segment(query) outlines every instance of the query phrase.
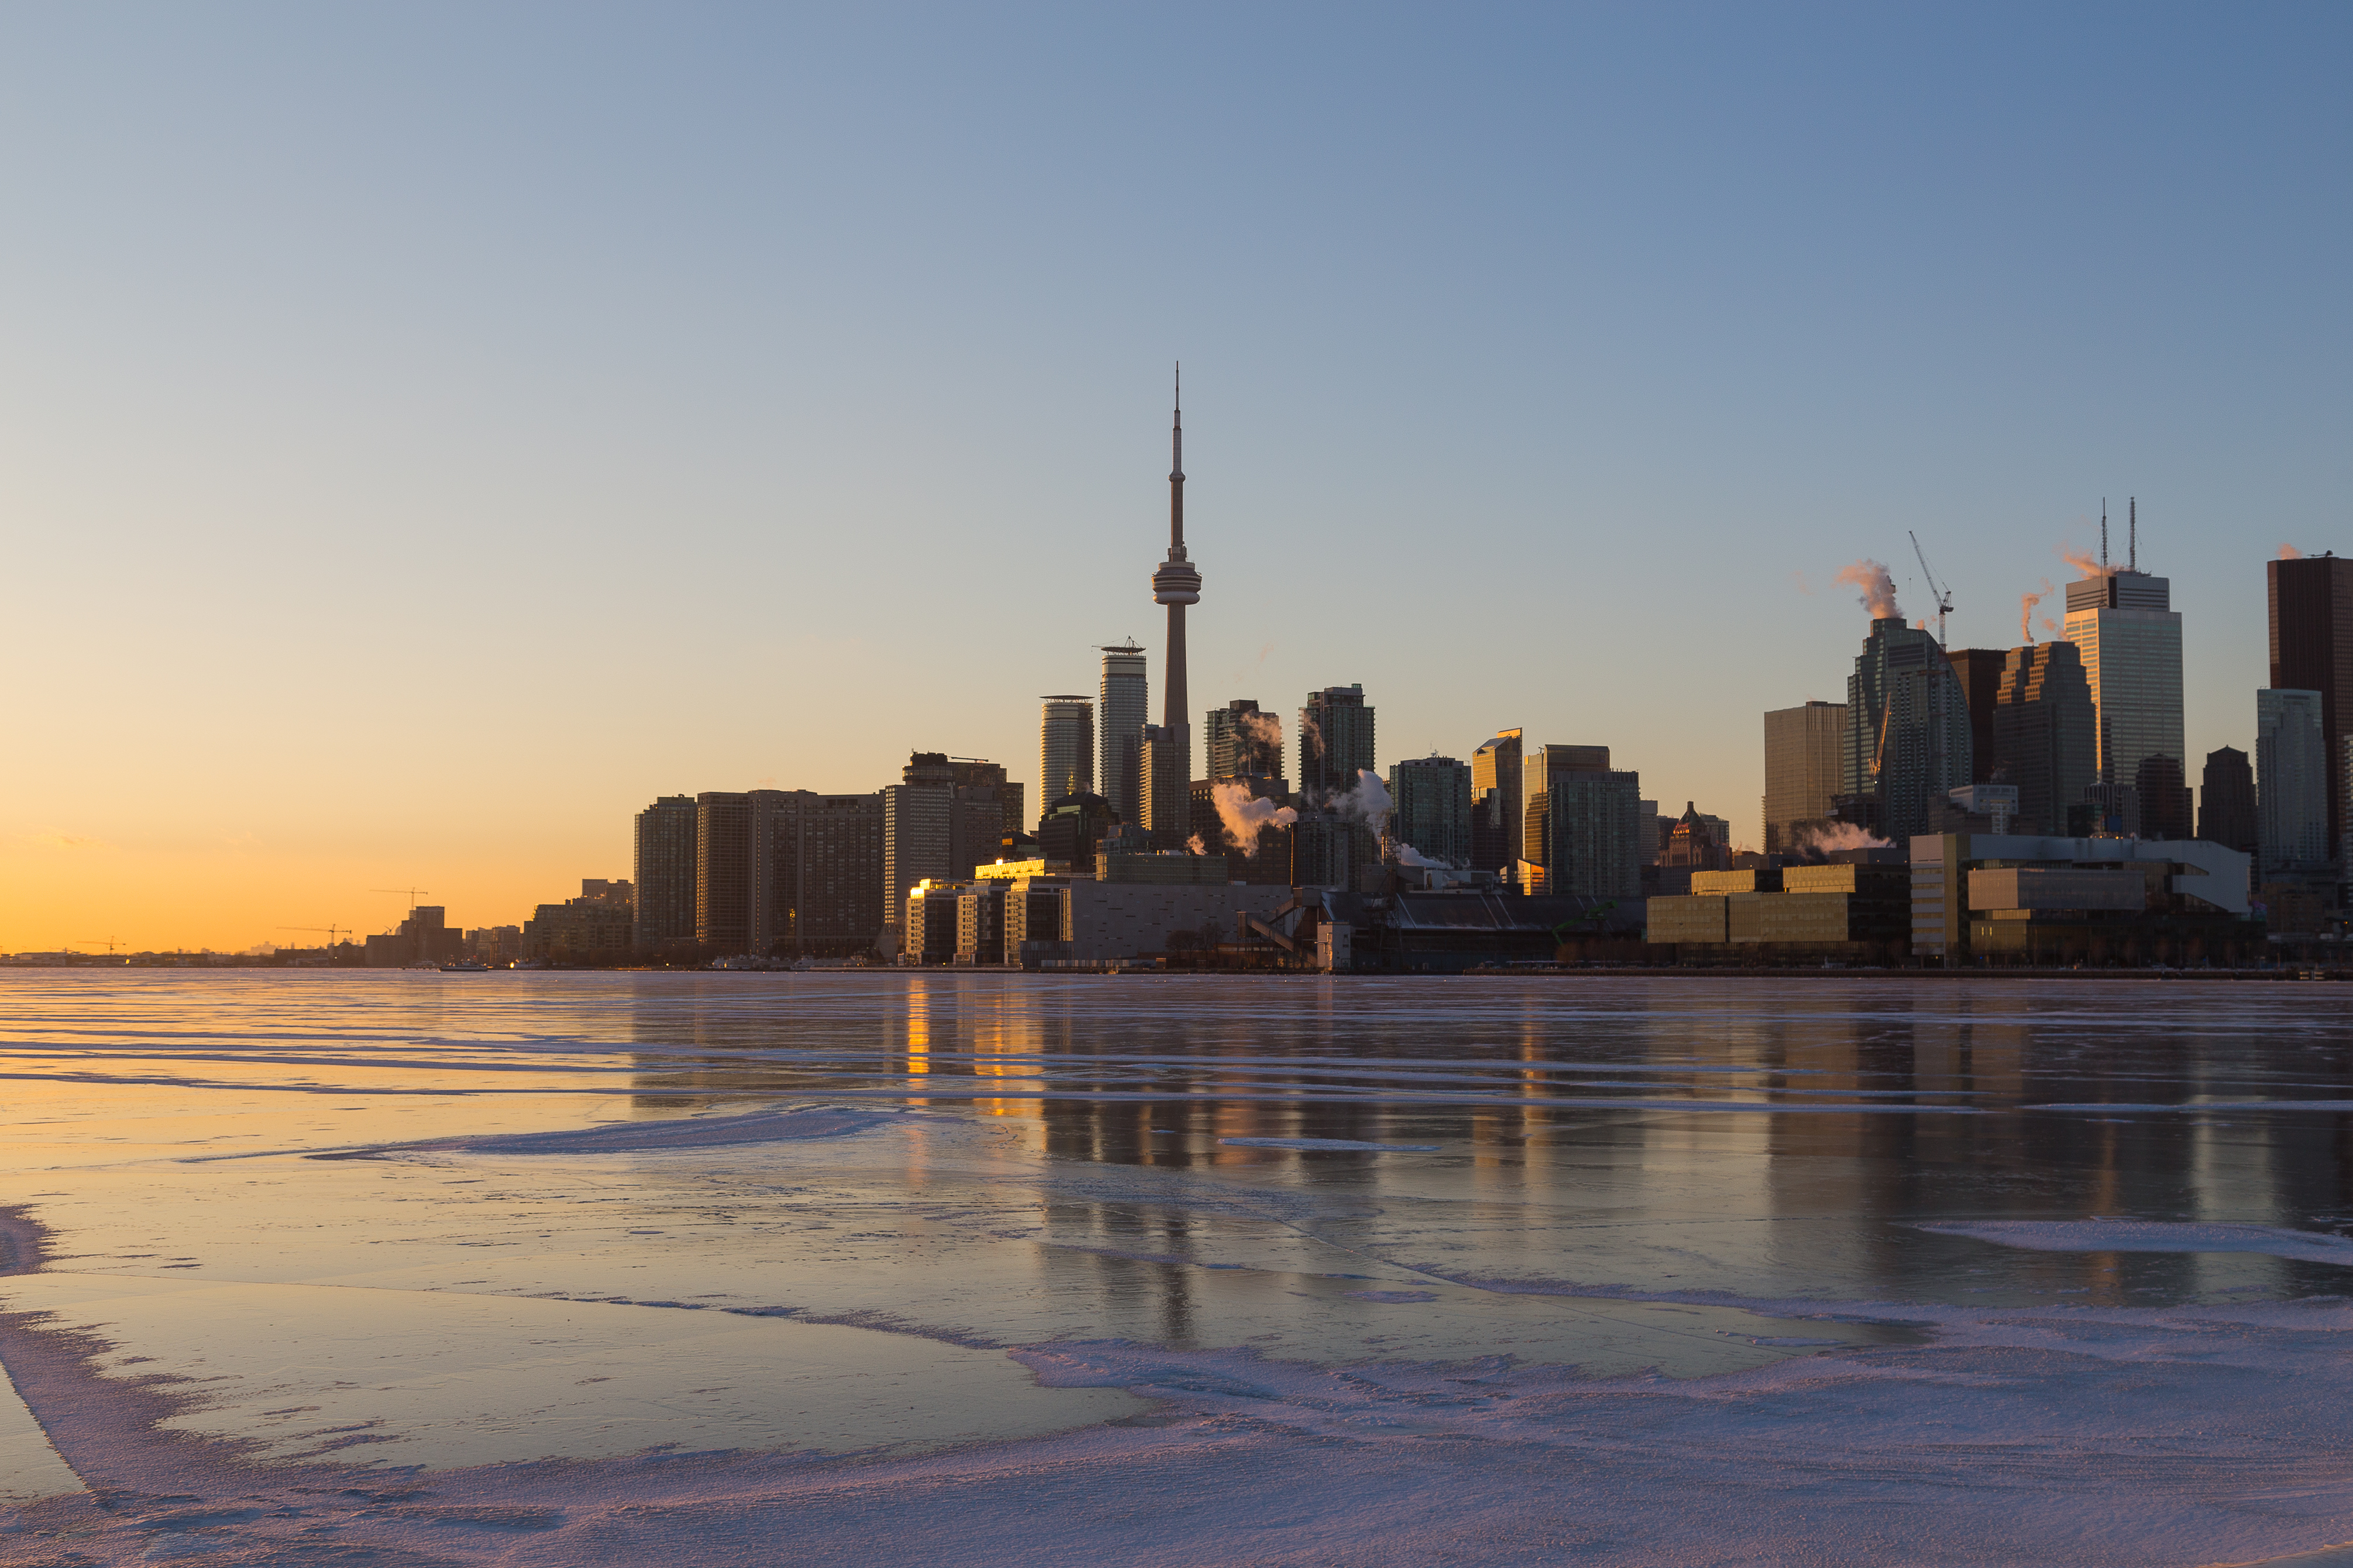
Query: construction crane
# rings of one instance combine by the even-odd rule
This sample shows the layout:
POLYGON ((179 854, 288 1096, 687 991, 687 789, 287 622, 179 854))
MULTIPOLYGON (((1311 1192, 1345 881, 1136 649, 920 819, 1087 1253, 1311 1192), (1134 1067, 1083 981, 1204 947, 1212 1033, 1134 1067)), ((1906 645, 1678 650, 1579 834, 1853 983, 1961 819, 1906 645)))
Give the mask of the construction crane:
POLYGON ((376 889, 370 891, 381 893, 401 893, 406 897, 409 908, 414 909, 417 905, 417 899, 431 890, 413 888, 407 889, 376 889))
POLYGON ((111 957, 120 944, 119 939, 71 939, 90 946, 104 946, 111 957))
POLYGON ((353 933, 356 928, 345 928, 332 924, 324 928, 292 925, 285 925, 278 928, 283 930, 291 930, 316 932, 322 932, 328 935, 330 940, 326 946, 331 949, 335 945, 338 933, 353 933))
POLYGON ((1946 617, 1953 605, 1949 590, 1936 582, 1915 532, 1907 531, 1913 543, 1929 589, 1936 603, 1938 626, 1937 637, 1940 649, 1946 646, 1946 617))

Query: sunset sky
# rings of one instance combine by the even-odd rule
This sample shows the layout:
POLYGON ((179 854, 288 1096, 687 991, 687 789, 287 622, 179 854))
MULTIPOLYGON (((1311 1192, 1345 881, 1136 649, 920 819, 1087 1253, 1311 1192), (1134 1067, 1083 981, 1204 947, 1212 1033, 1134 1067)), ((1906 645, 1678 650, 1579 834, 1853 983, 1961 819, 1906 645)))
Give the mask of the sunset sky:
POLYGON ((1132 634, 1161 657, 1146 579, 1165 544, 1169 363, 1186 362, 1187 531, 1206 584, 1189 624, 1197 708, 1244 695, 1290 713, 1310 688, 1361 680, 1378 714, 1380 759, 1471 750, 1503 725, 1541 742, 1605 743, 1669 809, 1691 799, 1757 837, 1763 709, 1840 697, 1866 619, 1838 570, 1866 556, 1890 566, 1907 615, 1930 610, 1906 529, 1954 589, 1954 646, 2011 647, 2031 591, 2139 498, 2144 568, 2171 576, 2184 626, 2190 773, 2214 746, 2248 747, 2266 662, 2263 563, 2283 546, 2353 551, 2351 13, 2343 7, 816 7, 508 5, 14 6, 0 16, 0 542, 5 542, 0 950, 309 942, 295 924, 389 929, 416 885, 464 927, 516 922, 589 876, 629 875, 628 818, 656 794, 758 786, 874 789, 916 748, 1003 759, 1034 786, 1039 695, 1093 689, 1096 645, 1132 634))

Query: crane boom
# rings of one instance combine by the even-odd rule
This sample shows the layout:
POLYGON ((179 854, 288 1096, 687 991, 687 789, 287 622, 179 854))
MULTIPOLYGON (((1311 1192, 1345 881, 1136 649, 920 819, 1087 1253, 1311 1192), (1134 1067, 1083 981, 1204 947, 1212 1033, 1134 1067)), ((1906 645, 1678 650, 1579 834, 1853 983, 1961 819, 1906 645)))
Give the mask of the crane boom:
POLYGON ((1922 567, 1925 580, 1936 605, 1938 626, 1937 639, 1941 649, 1946 646, 1946 618, 1953 605, 1949 590, 1936 579, 1915 531, 1906 531, 1915 547, 1915 554, 1922 567))

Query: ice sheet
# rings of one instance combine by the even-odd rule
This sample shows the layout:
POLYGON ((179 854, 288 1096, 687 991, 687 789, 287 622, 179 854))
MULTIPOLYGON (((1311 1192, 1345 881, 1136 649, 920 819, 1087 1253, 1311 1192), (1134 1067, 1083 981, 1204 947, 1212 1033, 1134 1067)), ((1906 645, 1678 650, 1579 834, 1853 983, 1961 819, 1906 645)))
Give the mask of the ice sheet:
POLYGON ((2242 1224, 2104 1219, 2064 1221, 1951 1221, 1925 1223, 1919 1228, 1941 1234, 1964 1236, 2005 1246, 2040 1251, 2084 1253, 2117 1252, 2246 1253, 2353 1268, 2353 1239, 2331 1234, 2242 1224))

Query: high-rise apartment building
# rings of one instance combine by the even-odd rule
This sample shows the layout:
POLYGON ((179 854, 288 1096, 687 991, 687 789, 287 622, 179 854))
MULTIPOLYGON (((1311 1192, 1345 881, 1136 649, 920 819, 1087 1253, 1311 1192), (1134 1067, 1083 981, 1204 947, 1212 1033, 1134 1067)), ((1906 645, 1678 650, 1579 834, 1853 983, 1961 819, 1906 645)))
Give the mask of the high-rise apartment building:
POLYGON ((1433 755, 1396 763, 1389 771, 1388 786, 1392 801, 1391 837, 1399 845, 1409 846, 1425 858, 1457 868, 1469 867, 1472 849, 1472 769, 1455 759, 1433 755))
MULTIPOLYGON (((1140 781, 1142 731, 1150 721, 1147 658, 1144 648, 1131 640, 1121 645, 1103 646, 1097 731, 1100 761, 1096 774, 1096 789, 1120 815, 1123 823, 1141 822, 1140 781)), ((1055 795, 1045 774, 1040 776, 1040 809, 1055 795)))
POLYGON ((1795 847, 1797 828, 1805 824, 1825 824, 1833 816, 1832 797, 1841 791, 1847 710, 1841 703, 1811 700, 1799 707, 1764 713, 1765 788, 1762 803, 1764 849, 1767 854, 1789 852, 1795 847))
POLYGON ((698 806, 693 797, 682 795, 659 797, 635 817, 633 874, 635 899, 632 934, 636 952, 650 959, 675 944, 692 941, 695 933, 696 842, 698 806))
POLYGON ((1255 700, 1236 699, 1222 708, 1210 710, 1205 714, 1205 735, 1208 780, 1282 774, 1282 732, 1279 717, 1261 711, 1255 700))
MULTIPOLYGON (((2332 761, 2343 757, 2348 736, 2353 736, 2353 560, 2329 555, 2271 561, 2266 565, 2270 640, 2270 686, 2274 689, 2319 692, 2325 753, 2332 761)), ((2342 768, 2330 767, 2328 840, 2334 853, 2353 826, 2342 768)))
POLYGON ((1356 789, 1359 772, 1376 769, 1375 710, 1365 702, 1361 683, 1345 687, 1335 686, 1310 693, 1301 712, 1298 742, 1300 792, 1313 800, 1356 789))
MULTIPOLYGON (((975 806, 965 833, 979 864, 992 860, 1007 837, 1028 831, 1030 820, 1024 813, 1026 786, 1008 778, 1006 767, 985 759, 949 758, 952 783, 960 801, 975 806), (993 821, 984 805, 993 806, 997 815, 993 821)), ((961 844, 955 853, 960 858, 964 852, 961 844)))
POLYGON ((1502 730, 1477 748, 1472 760, 1474 845, 1472 864, 1477 869, 1499 871, 1515 859, 1523 816, 1522 787, 1522 730, 1502 730))
POLYGON ((881 794, 827 795, 806 791, 758 790, 749 794, 753 808, 750 952, 764 955, 774 953, 845 955, 867 949, 883 926, 883 805, 881 794))
POLYGON ((1849 681, 1841 795, 1872 796, 1878 834, 1897 843, 1930 830, 1951 789, 1973 783, 1973 753, 1969 716, 1957 676, 1933 636, 1895 617, 1875 617, 1849 681))
POLYGON ((2331 859, 2333 848, 2327 831, 2330 763, 2325 739, 2325 699, 2318 690, 2267 689, 2257 691, 2256 772, 2259 867, 2264 874, 2313 869, 2331 859))
POLYGON ((902 772, 902 782, 883 788, 883 857, 882 894, 886 945, 895 945, 902 934, 908 893, 925 879, 945 881, 951 878, 956 799, 955 770, 944 753, 913 752, 902 772))
POLYGON ((2008 650, 1969 648, 1947 651, 1946 657, 1955 671, 1969 717, 1972 737, 1973 783, 1990 783, 1995 766, 1994 717, 2001 679, 2009 658, 2008 650))
POLYGON ((2073 643, 2057 640, 2016 647, 2007 654, 1995 707, 1993 743, 1998 767, 2020 794, 2013 832, 2058 836, 2070 834, 2069 809, 2084 803, 2084 791, 2097 777, 2096 713, 2078 648, 2073 643))
POLYGON ((1142 827, 1155 850, 1184 849, 1192 835, 1188 745, 1184 733, 1157 724, 1144 728, 1141 752, 1140 793, 1144 813, 1142 827))
POLYGON ((2255 854, 2258 839, 2256 796, 2253 776, 2247 752, 2225 746, 2207 754, 2201 781, 2198 837, 2247 854, 2255 854))
POLYGON ((1047 696, 1042 700, 1039 779, 1041 808, 1066 795, 1096 793, 1094 773, 1095 749, 1094 713, 1092 700, 1084 696, 1047 696))
POLYGON ((749 794, 738 792, 704 792, 697 795, 697 810, 694 938, 701 948, 725 957, 751 952, 751 923, 753 810, 749 794))
POLYGON ((1641 833, 1653 825, 1642 821, 1639 773, 1631 770, 1606 771, 1579 770, 1555 775, 1546 792, 1550 802, 1546 816, 1547 841, 1542 861, 1546 889, 1551 894, 1626 899, 1641 895, 1641 833))
POLYGON ((1520 852, 1522 859, 1543 866, 1549 863, 1551 839, 1547 818, 1552 805, 1551 785, 1565 779, 1609 773, 1609 752, 1607 746, 1546 745, 1524 756, 1521 783, 1527 801, 1523 816, 1520 852))
POLYGON ((2185 755, 2180 616, 2169 609, 2169 580, 2126 568, 2069 584, 2063 637, 2079 647, 2097 720, 2097 767, 2102 782, 2137 786, 2142 762, 2152 756, 2164 755, 2179 763, 2185 755))

